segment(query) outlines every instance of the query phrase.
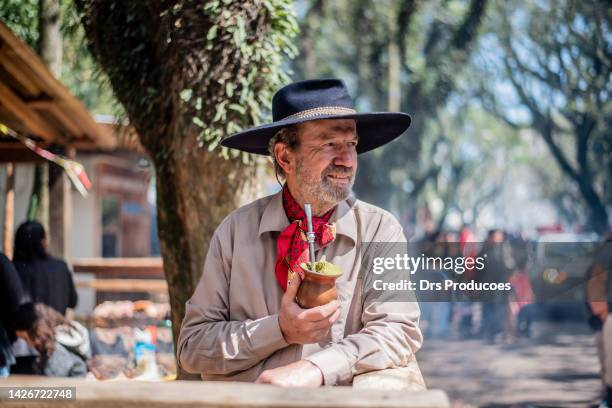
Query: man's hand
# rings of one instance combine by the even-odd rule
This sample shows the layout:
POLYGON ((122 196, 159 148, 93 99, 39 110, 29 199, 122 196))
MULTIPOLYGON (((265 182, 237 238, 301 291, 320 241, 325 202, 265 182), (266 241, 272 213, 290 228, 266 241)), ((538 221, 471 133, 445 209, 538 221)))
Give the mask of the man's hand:
POLYGON ((307 344, 320 342, 326 338, 332 325, 340 317, 340 302, 335 300, 327 304, 309 309, 303 309, 296 303, 295 299, 300 282, 299 276, 297 276, 290 282, 288 282, 287 289, 281 301, 281 307, 279 313, 279 324, 283 335, 287 343, 292 344, 307 344))
POLYGON ((323 377, 319 368, 309 361, 301 360, 291 364, 273 369, 263 371, 257 379, 256 383, 272 384, 287 387, 317 387, 323 385, 323 377))

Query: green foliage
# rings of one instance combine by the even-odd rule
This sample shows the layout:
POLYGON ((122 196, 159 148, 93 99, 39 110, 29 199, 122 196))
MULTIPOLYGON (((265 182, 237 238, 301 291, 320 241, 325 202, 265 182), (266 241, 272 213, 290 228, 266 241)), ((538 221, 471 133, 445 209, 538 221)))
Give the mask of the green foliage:
POLYGON ((302 19, 301 54, 296 63, 296 71, 301 78, 333 75, 346 79, 360 110, 388 110, 393 98, 401 111, 411 113, 414 122, 406 135, 390 144, 360 157, 361 170, 358 174, 355 189, 360 197, 397 213, 410 211, 424 184, 433 181, 441 165, 432 165, 430 158, 421 151, 429 144, 449 144, 448 134, 434 131, 440 115, 446 115, 445 109, 468 64, 473 45, 478 37, 478 29, 485 15, 486 1, 471 0, 433 1, 428 2, 404 0, 359 0, 351 1, 340 0, 332 2, 307 1, 308 10, 302 19), (390 64, 393 59, 398 59, 397 65, 390 64), (392 74, 399 79, 392 83, 392 74))
POLYGON ((505 3, 497 9, 487 27, 490 37, 483 50, 485 64, 479 67, 481 80, 474 82, 486 107, 498 117, 518 129, 532 128, 546 146, 565 178, 556 178, 556 191, 551 191, 551 174, 545 189, 551 196, 570 195, 582 202, 588 216, 587 225, 595 231, 604 232, 610 219, 605 205, 612 200, 612 141, 610 137, 612 120, 612 103, 609 97, 612 72, 612 28, 610 24, 612 9, 605 2, 571 0, 560 2, 552 1, 513 1, 505 3), (502 83, 509 91, 502 98, 497 91, 502 83), (490 53, 491 48, 497 49, 499 53, 490 53))
MULTIPOLYGON (((61 0, 61 25, 63 60, 60 81, 94 113, 123 116, 120 106, 114 97, 106 77, 95 62, 86 46, 83 29, 81 25, 72 0, 61 0)), ((38 28, 38 15, 39 11, 38 0, 0 0, 0 19, 23 41, 37 52, 39 35, 38 28)))
POLYGON ((38 38, 38 0, 0 0, 0 19, 21 39, 36 51, 38 38))
POLYGON ((219 143, 224 136, 261 122, 262 118, 269 112, 269 105, 273 92, 288 80, 282 58, 296 54, 291 41, 298 29, 290 0, 216 1, 201 2, 182 1, 169 4, 159 1, 149 3, 114 1, 77 0, 92 51, 106 71, 119 98, 126 109, 132 123, 137 127, 143 143, 151 152, 168 152, 173 138, 199 136, 200 145, 211 151, 216 150, 225 158, 241 156, 243 161, 247 161, 249 155, 219 147, 219 143))
POLYGON ((339 76, 347 80, 360 110, 388 110, 394 94, 399 100, 399 109, 413 115, 413 123, 406 135, 391 144, 361 156, 355 190, 360 197, 398 213, 414 214, 416 207, 429 206, 433 201, 464 210, 475 207, 503 185, 507 174, 524 171, 536 180, 531 186, 554 205, 562 201, 573 206, 561 209, 560 213, 573 214, 582 194, 597 206, 599 225, 605 225, 601 203, 612 201, 612 140, 610 136, 610 68, 611 64, 610 27, 612 9, 605 1, 589 0, 506 1, 450 0, 446 1, 374 0, 334 1, 302 0, 300 55, 295 64, 298 77, 339 76), (553 156, 539 137, 537 123, 551 124, 554 142, 566 158, 568 172, 551 165, 553 156), (528 98, 522 101, 509 77, 511 73, 528 98), (539 110, 540 120, 529 120, 530 102, 539 110), (586 138, 576 137, 576 129, 588 130, 592 124, 592 133, 586 138), (488 88, 488 99, 479 87, 488 88), (399 79, 393 83, 393 71, 399 79), (399 62, 393 66, 394 55, 399 62))
POLYGON ((74 95, 82 101, 92 113, 116 116, 117 120, 122 120, 125 116, 123 109, 114 96, 108 78, 96 62, 87 47, 84 30, 80 22, 73 0, 62 0, 61 10, 62 20, 63 53, 61 81, 67 86, 74 95))
MULTIPOLYGON (((232 2, 210 1, 204 5, 204 12, 214 22, 206 35, 206 49, 210 51, 220 50, 221 44, 229 43, 239 51, 239 58, 253 61, 252 65, 237 83, 233 78, 224 75, 216 81, 225 88, 225 97, 233 99, 238 93, 238 98, 232 103, 221 101, 216 107, 211 120, 204 124, 199 118, 203 114, 200 97, 184 100, 196 113, 194 123, 202 129, 200 133, 201 140, 207 144, 209 152, 214 150, 225 135, 237 132, 246 126, 260 124, 265 115, 261 107, 268 107, 275 90, 289 81, 289 77, 282 67, 284 57, 294 57, 296 52, 292 39, 299 30, 293 14, 291 1, 262 1, 263 12, 269 15, 269 34, 253 42, 253 33, 249 34, 249 22, 244 14, 233 14, 227 6, 232 2), (255 93, 254 91, 265 77, 266 86, 262 87, 255 93)), ((241 152, 221 147, 220 152, 225 158, 238 156, 241 152)), ((190 96, 195 93, 193 89, 184 89, 190 96)), ((242 154, 243 160, 247 161, 248 155, 242 154)))

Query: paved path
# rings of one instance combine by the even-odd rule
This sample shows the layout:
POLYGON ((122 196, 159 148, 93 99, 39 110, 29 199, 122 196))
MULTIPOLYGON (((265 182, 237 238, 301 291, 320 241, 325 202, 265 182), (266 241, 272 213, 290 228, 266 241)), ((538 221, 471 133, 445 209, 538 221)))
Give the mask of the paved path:
POLYGON ((426 340, 424 348, 416 355, 429 388, 441 389, 447 391, 453 407, 587 407, 596 401, 600 390, 599 367, 594 337, 591 331, 582 324, 552 324, 534 323, 534 338, 511 345, 487 345, 481 340, 426 340))

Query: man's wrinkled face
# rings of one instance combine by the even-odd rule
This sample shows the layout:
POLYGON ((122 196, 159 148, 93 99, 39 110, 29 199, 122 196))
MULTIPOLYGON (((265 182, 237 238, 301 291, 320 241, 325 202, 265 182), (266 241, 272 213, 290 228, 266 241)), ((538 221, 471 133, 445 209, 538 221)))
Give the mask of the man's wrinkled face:
POLYGON ((300 191, 302 197, 333 205, 347 198, 350 193, 354 183, 357 166, 357 155, 356 148, 358 140, 355 121, 351 119, 335 119, 333 120, 322 120, 306 122, 300 125, 300 144, 294 153, 295 165, 294 169, 295 185, 300 191))

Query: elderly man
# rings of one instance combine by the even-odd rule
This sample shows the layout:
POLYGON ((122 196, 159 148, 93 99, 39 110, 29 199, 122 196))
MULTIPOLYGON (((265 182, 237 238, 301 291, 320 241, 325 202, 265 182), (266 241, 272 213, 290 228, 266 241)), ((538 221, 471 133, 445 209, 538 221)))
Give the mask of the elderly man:
POLYGON ((380 302, 361 274, 363 242, 405 242, 402 227, 392 215, 382 209, 355 199, 350 195, 357 167, 357 154, 371 150, 400 136, 410 126, 410 116, 402 113, 356 113, 343 81, 334 79, 297 82, 282 88, 273 98, 273 123, 253 128, 225 139, 222 145, 257 154, 271 154, 278 175, 286 180, 281 192, 255 201, 232 212, 218 227, 212 239, 200 282, 187 304, 177 349, 179 364, 187 371, 200 374, 204 380, 254 381, 285 386, 310 386, 350 384, 355 375, 375 370, 406 366, 422 344, 422 336, 418 326, 419 308, 415 302, 380 302), (304 203, 311 203, 316 241, 315 257, 338 265, 344 273, 336 282, 338 299, 327 304, 304 310, 294 301, 300 284, 300 263, 308 260, 309 252, 305 236, 306 224, 304 203))

